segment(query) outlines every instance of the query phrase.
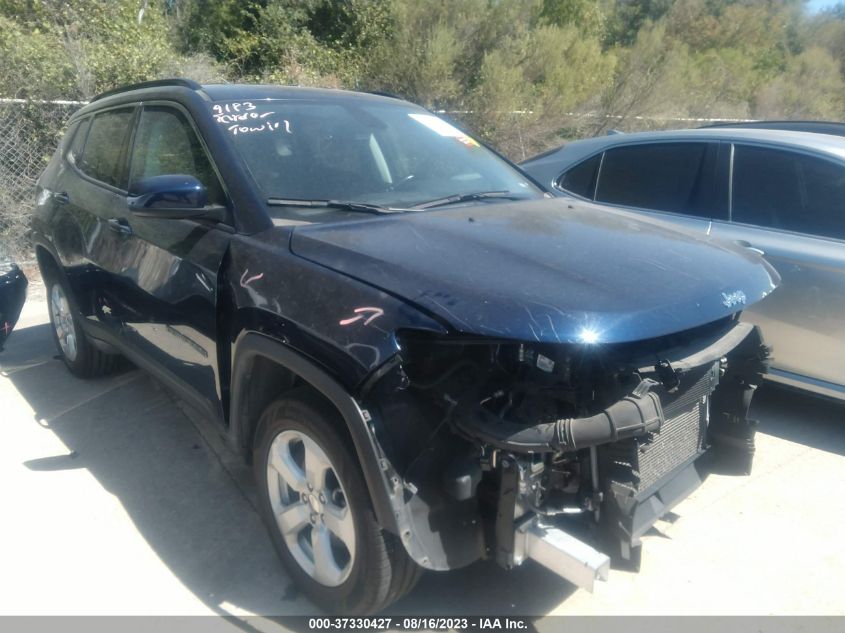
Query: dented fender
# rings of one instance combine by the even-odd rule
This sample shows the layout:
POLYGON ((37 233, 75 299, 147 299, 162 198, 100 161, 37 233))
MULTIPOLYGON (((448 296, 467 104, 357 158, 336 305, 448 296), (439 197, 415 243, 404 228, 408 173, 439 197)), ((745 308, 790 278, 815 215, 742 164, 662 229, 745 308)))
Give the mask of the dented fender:
MULTIPOLYGON (((444 570, 455 567, 443 552, 447 545, 438 535, 425 528, 425 513, 420 514, 420 502, 413 487, 408 485, 395 470, 376 437, 377 414, 367 410, 321 367, 281 342, 259 332, 241 332, 234 344, 231 414, 228 442, 239 452, 247 450, 251 436, 252 426, 260 413, 250 409, 247 386, 253 377, 252 368, 256 357, 268 359, 289 370, 329 400, 341 415, 348 429, 372 502, 377 521, 383 528, 399 536, 408 554, 420 565, 429 569, 444 570)), ((478 557, 470 555, 471 561, 478 557)))
POLYGON ((351 393, 355 394, 368 376, 400 351, 395 332, 403 328, 445 333, 445 326, 394 295, 292 254, 288 247, 291 230, 277 228, 257 235, 233 238, 224 272, 225 283, 234 305, 231 329, 231 342, 243 330, 253 330, 266 333, 301 354, 319 360, 319 364, 351 393))

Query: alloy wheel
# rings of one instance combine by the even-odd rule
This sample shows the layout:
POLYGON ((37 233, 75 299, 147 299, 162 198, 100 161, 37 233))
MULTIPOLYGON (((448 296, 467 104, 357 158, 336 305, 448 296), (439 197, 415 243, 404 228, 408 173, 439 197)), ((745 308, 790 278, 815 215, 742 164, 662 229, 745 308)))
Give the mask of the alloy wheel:
POLYGON ((53 318, 53 324, 59 344, 64 355, 71 363, 76 360, 78 353, 78 340, 74 321, 68 300, 60 284, 56 283, 52 285, 51 296, 51 310, 53 318))
POLYGON ((277 526, 294 560, 316 582, 329 587, 340 586, 349 576, 355 559, 356 541, 355 526, 345 491, 333 465, 323 449, 313 438, 298 430, 285 430, 276 436, 270 446, 267 465, 267 481, 270 503, 277 526))

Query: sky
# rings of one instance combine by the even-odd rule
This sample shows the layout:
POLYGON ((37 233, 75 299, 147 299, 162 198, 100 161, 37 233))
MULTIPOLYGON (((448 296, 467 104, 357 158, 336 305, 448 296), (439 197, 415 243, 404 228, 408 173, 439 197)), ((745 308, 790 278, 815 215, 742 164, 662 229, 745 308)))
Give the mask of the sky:
POLYGON ((809 12, 814 13, 834 6, 843 0, 809 0, 807 4, 807 8, 809 12))

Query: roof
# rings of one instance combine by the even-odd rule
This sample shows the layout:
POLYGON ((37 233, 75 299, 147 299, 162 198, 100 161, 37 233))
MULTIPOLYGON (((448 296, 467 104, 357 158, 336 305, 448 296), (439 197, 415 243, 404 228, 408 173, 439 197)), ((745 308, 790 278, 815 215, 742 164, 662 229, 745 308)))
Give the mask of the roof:
POLYGON ((191 90, 202 93, 212 101, 226 101, 250 99, 254 100, 267 99, 359 99, 395 102, 401 98, 385 93, 356 92, 343 90, 292 86, 245 84, 200 84, 192 80, 183 78, 172 78, 144 82, 123 86, 100 94, 91 99, 91 103, 114 96, 127 94, 137 91, 166 90, 176 88, 191 90))
POLYGON ((192 95, 207 101, 255 101, 269 99, 343 101, 349 101, 414 105, 398 97, 382 93, 372 93, 341 90, 292 86, 243 84, 199 84, 189 79, 174 78, 144 82, 125 86, 99 94, 72 115, 71 121, 102 108, 142 100, 168 99, 179 93, 192 95))
POLYGON ((616 146, 633 144, 638 142, 704 140, 743 141, 822 152, 845 160, 845 137, 824 134, 755 128, 749 129, 739 128, 715 127, 707 128, 611 135, 574 141, 550 153, 543 154, 525 161, 522 165, 528 165, 535 161, 540 162, 559 160, 558 153, 565 148, 567 157, 577 153, 580 158, 616 146))
POLYGON ((169 79, 165 79, 146 81, 119 87, 106 91, 95 96, 90 100, 90 104, 108 97, 121 94, 135 90, 162 88, 182 87, 192 90, 201 90, 201 85, 192 80, 183 78, 173 78, 169 79))
POLYGON ((845 123, 830 121, 798 120, 765 120, 761 121, 721 123, 701 126, 703 128, 760 128, 776 130, 786 130, 836 135, 845 136, 845 123))
POLYGON ((381 94, 333 89, 292 86, 244 84, 203 84, 202 89, 212 101, 250 100, 271 99, 335 99, 364 100, 397 103, 398 98, 381 94))

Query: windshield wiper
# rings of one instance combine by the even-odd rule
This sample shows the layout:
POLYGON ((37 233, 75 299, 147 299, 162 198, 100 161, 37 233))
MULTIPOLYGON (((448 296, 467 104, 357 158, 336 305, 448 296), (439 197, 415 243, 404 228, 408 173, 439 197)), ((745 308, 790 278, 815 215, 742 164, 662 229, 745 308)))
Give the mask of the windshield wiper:
POLYGON ((274 206, 286 206, 341 209, 357 212, 376 214, 390 214, 405 211, 405 209, 390 208, 372 204, 352 201, 332 200, 282 199, 284 198, 271 198, 267 200, 267 204, 274 206))
POLYGON ((521 197, 513 194, 507 190, 489 191, 461 194, 457 194, 429 201, 412 206, 411 209, 423 209, 441 206, 463 202, 488 198, 521 199, 521 197))

